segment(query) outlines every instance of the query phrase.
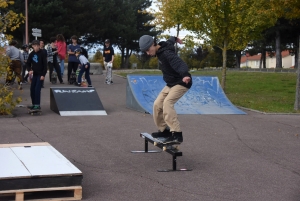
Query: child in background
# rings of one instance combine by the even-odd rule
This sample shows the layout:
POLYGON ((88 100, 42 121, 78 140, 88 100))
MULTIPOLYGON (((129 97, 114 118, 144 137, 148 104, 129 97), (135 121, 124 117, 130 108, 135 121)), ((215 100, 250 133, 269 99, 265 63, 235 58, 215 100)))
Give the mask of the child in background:
POLYGON ((24 65, 22 67, 22 73, 23 83, 27 83, 28 76, 28 72, 25 76, 26 70, 26 64, 29 54, 29 46, 26 44, 22 46, 23 51, 22 55, 23 53, 24 61, 24 65))
POLYGON ((78 48, 74 51, 77 58, 78 58, 80 62, 79 67, 80 65, 80 71, 78 77, 77 83, 74 84, 81 87, 81 82, 83 73, 85 73, 85 79, 86 79, 88 83, 88 87, 92 87, 91 82, 90 76, 89 74, 90 68, 90 64, 88 60, 85 56, 81 54, 81 48, 78 48))

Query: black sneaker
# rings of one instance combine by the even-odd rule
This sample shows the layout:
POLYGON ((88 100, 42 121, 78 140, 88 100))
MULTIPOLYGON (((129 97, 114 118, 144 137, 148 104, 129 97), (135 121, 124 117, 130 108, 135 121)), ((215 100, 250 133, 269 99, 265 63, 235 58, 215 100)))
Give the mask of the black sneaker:
POLYGON ((79 83, 75 82, 74 85, 80 87, 82 85, 79 83))
POLYGON ((94 87, 92 85, 88 85, 88 87, 94 87))
POLYGON ((182 132, 171 132, 171 136, 166 139, 162 142, 164 142, 164 144, 175 143, 182 143, 183 141, 183 139, 182 132))
POLYGON ((161 138, 159 137, 163 138, 167 138, 171 136, 172 134, 168 128, 167 128, 162 132, 159 130, 158 132, 154 132, 150 135, 154 138, 161 138))

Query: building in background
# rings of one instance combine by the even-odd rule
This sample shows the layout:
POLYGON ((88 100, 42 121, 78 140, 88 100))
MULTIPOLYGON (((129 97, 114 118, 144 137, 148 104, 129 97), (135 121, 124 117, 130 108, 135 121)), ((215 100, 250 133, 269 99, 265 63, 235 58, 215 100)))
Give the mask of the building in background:
MULTIPOLYGON (((241 59, 241 67, 259 68, 260 58, 261 60, 261 54, 257 54, 259 55, 247 56, 242 56, 241 59)), ((295 56, 290 55, 290 53, 287 49, 286 51, 282 51, 281 56, 282 54, 282 68, 294 68, 295 64, 295 56)), ((276 66, 276 56, 269 57, 271 56, 267 53, 266 58, 266 68, 275 68, 276 66)))

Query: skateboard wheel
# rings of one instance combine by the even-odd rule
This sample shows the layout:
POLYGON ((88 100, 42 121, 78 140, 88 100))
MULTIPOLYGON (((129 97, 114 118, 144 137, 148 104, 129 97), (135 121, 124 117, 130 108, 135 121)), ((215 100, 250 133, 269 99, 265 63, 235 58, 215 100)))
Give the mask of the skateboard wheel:
POLYGON ((157 146, 158 143, 156 142, 154 142, 154 146, 157 146))
POLYGON ((163 148, 163 151, 166 151, 167 149, 167 147, 165 145, 163 148))

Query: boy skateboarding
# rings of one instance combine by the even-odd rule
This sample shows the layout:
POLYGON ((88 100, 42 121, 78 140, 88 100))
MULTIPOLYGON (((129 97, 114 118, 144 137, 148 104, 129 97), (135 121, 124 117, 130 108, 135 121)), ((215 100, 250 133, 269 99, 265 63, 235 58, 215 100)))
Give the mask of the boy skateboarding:
POLYGON ((174 44, 177 42, 181 44, 183 43, 179 38, 173 37, 166 41, 163 41, 157 44, 154 41, 152 37, 148 35, 143 35, 139 40, 139 46, 141 50, 151 56, 157 56, 158 58, 163 75, 163 78, 166 83, 166 85, 159 94, 154 102, 153 109, 153 114, 154 122, 158 129, 158 132, 152 133, 152 137, 157 138, 161 137, 166 138, 163 143, 183 143, 183 137, 182 133, 175 109, 174 108, 174 104, 192 87, 192 78, 189 72, 187 64, 176 54, 174 44))

